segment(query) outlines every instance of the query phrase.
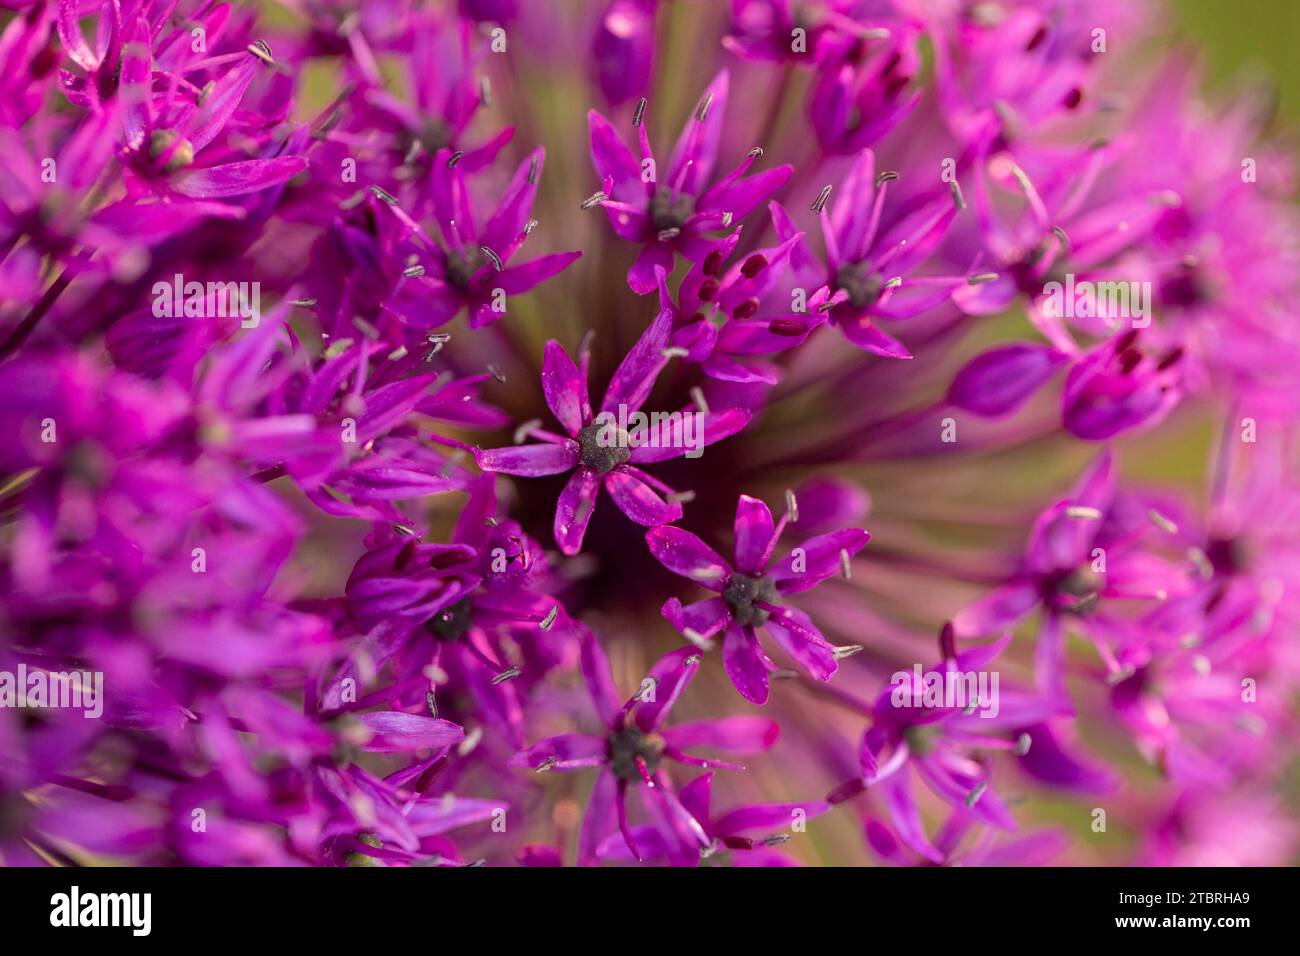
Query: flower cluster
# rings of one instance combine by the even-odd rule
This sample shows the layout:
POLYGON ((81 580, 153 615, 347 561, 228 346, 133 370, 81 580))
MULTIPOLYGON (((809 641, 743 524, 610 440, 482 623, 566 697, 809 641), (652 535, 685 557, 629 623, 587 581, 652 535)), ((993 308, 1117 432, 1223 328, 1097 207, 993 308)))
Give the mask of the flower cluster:
POLYGON ((1268 139, 1264 99, 1203 100, 1194 60, 1166 44, 1158 6, 1130 0, 743 0, 703 5, 651 0, 241 3, 21 0, 0 14, 0 857, 5 865, 626 865, 1287 863, 1300 844, 1282 803, 1300 685, 1300 499, 1293 425, 1300 388, 1299 253, 1292 161, 1268 139))

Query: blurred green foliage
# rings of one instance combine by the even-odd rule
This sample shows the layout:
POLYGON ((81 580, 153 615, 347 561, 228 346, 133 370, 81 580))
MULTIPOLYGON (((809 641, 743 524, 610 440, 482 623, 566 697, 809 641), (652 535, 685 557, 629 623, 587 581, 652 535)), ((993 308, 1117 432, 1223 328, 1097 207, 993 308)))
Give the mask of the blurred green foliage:
POLYGON ((1296 57, 1300 44, 1300 3, 1295 0, 1170 0, 1167 8, 1176 21, 1177 28, 1196 49, 1205 62, 1210 89, 1216 93, 1239 77, 1243 69, 1256 74, 1275 89, 1278 98, 1275 122, 1284 127, 1300 126, 1300 60, 1296 57))

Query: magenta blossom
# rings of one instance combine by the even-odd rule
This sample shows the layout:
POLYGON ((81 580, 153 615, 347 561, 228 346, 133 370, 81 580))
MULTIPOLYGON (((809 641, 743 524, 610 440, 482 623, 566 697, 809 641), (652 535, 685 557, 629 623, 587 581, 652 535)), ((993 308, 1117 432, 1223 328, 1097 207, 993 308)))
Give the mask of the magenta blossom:
POLYGON ((608 120, 595 110, 589 113, 591 159, 597 173, 607 185, 608 196, 602 204, 617 235, 643 247, 628 275, 628 283, 640 295, 656 290, 655 269, 672 272, 675 250, 694 262, 709 254, 716 241, 707 234, 731 228, 790 178, 792 167, 784 166, 752 175, 745 175, 763 151, 752 149, 738 166, 719 180, 713 181, 731 75, 724 69, 712 81, 682 132, 665 169, 659 169, 651 150, 644 120, 638 128, 640 159, 633 155, 608 120))
POLYGON ((1162 601, 1189 592, 1193 583, 1186 569, 1158 553, 1150 539, 1163 534, 1177 534, 1177 525, 1156 506, 1137 497, 1119 493, 1112 456, 1102 455, 1079 481, 1071 495, 1038 515, 1023 561, 1023 569, 1012 580, 962 609, 952 621, 959 638, 1000 632, 1041 606, 1043 616, 1037 648, 1037 673, 1040 687, 1059 701, 1068 700, 1064 684, 1065 622, 1075 622, 1092 640, 1113 675, 1125 672, 1113 651, 1129 626, 1111 614, 1110 601, 1162 601))
POLYGON ((742 59, 768 62, 787 63, 810 66, 818 62, 827 33, 834 29, 825 11, 818 9, 826 4, 797 3, 793 0, 731 0, 731 30, 723 40, 725 48, 742 59))
MULTIPOLYGON (((800 238, 790 256, 793 268, 810 293, 826 285, 832 296, 820 306, 853 345, 878 355, 896 358, 911 358, 905 346, 875 324, 878 319, 906 319, 941 305, 969 280, 963 276, 911 276, 938 247, 960 207, 946 192, 917 203, 904 215, 891 221, 883 217, 888 185, 899 177, 894 172, 876 172, 874 153, 868 149, 859 154, 830 207, 819 212, 825 252, 824 264, 800 238)), ((798 231, 784 209, 774 203, 773 214, 779 237, 793 239, 798 231)))
MULTIPOLYGON (((598 414, 593 413, 587 385, 588 353, 582 352, 580 369, 554 339, 547 344, 542 376, 543 389, 548 407, 567 432, 568 438, 535 428, 528 433, 540 442, 508 448, 475 451, 476 460, 483 470, 532 477, 573 472, 559 499, 554 522, 555 541, 569 555, 578 553, 602 486, 629 519, 649 527, 677 520, 683 513, 670 488, 635 466, 687 455, 691 450, 681 441, 653 444, 650 425, 624 432, 618 418, 640 411, 665 363, 672 315, 661 312, 618 367, 607 389, 598 414)), ((741 408, 701 413, 696 438, 700 448, 734 434, 747 424, 751 413, 741 408)))
POLYGON ((464 171, 445 148, 434 157, 432 178, 432 208, 443 241, 439 245, 382 190, 378 194, 405 227, 401 239, 408 243, 413 255, 403 274, 411 279, 415 298, 422 299, 420 326, 436 329, 466 309, 471 329, 493 324, 508 312, 508 296, 523 293, 563 271, 582 255, 577 251, 547 254, 518 265, 508 264, 532 232, 531 212, 545 155, 540 147, 520 163, 493 212, 481 229, 477 227, 464 171))
POLYGON ((672 347, 686 350, 688 360, 699 364, 706 375, 718 381, 775 384, 779 375, 773 363, 753 358, 783 352, 801 345, 826 319, 819 308, 829 294, 823 289, 811 296, 802 311, 794 311, 789 298, 773 292, 788 271, 789 255, 797 239, 793 237, 777 247, 758 250, 724 270, 725 257, 733 251, 742 235, 739 229, 700 262, 693 265, 679 286, 676 303, 668 288, 667 277, 660 271, 660 306, 675 313, 672 347))
POLYGON ((647 542, 654 556, 670 570, 714 592, 716 596, 685 606, 676 598, 670 598, 663 607, 664 618, 693 640, 701 643, 719 632, 724 632, 723 657, 727 675, 741 694, 758 705, 767 702, 769 675, 776 667, 759 644, 756 631, 763 627, 785 652, 816 680, 828 681, 838 667, 838 650, 825 639, 806 614, 783 603, 785 596, 806 591, 835 573, 846 573, 851 558, 866 545, 871 536, 861 529, 847 529, 820 535, 801 543, 786 559, 773 563, 773 552, 791 514, 787 511, 775 526, 769 508, 761 501, 742 494, 736 510, 734 568, 692 533, 673 527, 658 527, 647 533, 647 542))
MULTIPOLYGON (((836 803, 866 787, 880 792, 904 844, 934 863, 944 863, 948 854, 926 837, 910 780, 912 770, 928 788, 957 810, 970 810, 980 822, 1006 830, 1017 828, 1008 808, 991 789, 991 772, 976 752, 984 750, 1022 751, 1033 740, 1007 732, 1042 720, 1053 712, 1050 702, 1024 695, 999 694, 997 716, 979 713, 974 703, 963 709, 946 702, 918 705, 923 698, 924 683, 918 684, 914 672, 900 672, 905 682, 894 681, 880 693, 872 711, 872 723, 864 738, 860 754, 863 778, 837 790, 830 799, 836 803)), ((945 628, 943 643, 949 656, 932 670, 942 674, 953 671, 966 675, 982 671, 994 660, 1010 640, 1009 634, 993 644, 956 653, 953 649, 950 626, 945 628)))
POLYGON ((891 16, 878 19, 874 17, 834 18, 841 28, 817 38, 818 65, 809 103, 809 118, 822 149, 829 155, 849 155, 872 145, 901 123, 916 106, 921 94, 914 81, 921 68, 918 26, 891 16))
MULTIPOLYGON (((511 764, 540 771, 601 768, 584 820, 579 844, 579 864, 595 862, 602 842, 617 827, 634 859, 644 859, 628 817, 626 798, 630 787, 640 791, 650 816, 673 834, 672 839, 677 855, 685 849, 691 861, 712 846, 712 839, 678 795, 668 775, 664 759, 690 766, 742 769, 725 762, 691 756, 688 751, 702 746, 744 755, 767 750, 776 742, 780 728, 775 722, 760 717, 744 716, 663 726, 675 703, 697 672, 700 656, 690 647, 667 654, 654 665, 641 689, 624 703, 618 696, 608 661, 593 635, 587 633, 582 639, 582 670, 588 691, 603 726, 601 734, 564 734, 542 740, 516 755, 511 764)), ((654 841, 646 851, 660 846, 654 841)))
MULTIPOLYGON (((698 823, 712 843, 702 854, 696 843, 681 846, 676 831, 660 820, 650 825, 632 828, 632 836, 644 862, 663 859, 688 865, 781 866, 797 866, 798 862, 774 848, 790 838, 790 834, 778 832, 793 827, 800 831, 805 820, 830 812, 831 804, 819 800, 797 803, 744 805, 720 814, 711 807, 713 771, 700 775, 681 788, 678 795, 682 805, 698 823)), ((599 847, 598 854, 602 860, 630 860, 627 841, 611 836, 599 847)))

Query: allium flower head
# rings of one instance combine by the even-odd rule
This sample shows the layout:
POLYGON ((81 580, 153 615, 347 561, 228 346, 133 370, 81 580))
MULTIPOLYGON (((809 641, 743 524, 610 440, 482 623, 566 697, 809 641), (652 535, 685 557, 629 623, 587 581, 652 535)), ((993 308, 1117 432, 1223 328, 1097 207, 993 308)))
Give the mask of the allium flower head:
MULTIPOLYGON (((1154 0, 587 0, 285 0, 281 4, 118 0, 8 0, 0 11, 0 864, 28 866, 829 866, 1280 865, 1296 860, 1300 831, 1291 823, 1300 607, 1296 170, 1285 87, 1217 82, 1233 45, 1217 49, 1211 95, 1192 39, 1218 13, 1154 0)), ((621 918, 642 927, 659 899, 640 890, 621 918)))

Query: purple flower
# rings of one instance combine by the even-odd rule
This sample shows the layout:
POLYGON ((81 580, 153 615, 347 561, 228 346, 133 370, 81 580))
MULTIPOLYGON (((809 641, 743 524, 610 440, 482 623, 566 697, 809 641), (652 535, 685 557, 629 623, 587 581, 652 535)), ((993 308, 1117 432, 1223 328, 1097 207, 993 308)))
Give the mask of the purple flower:
MULTIPOLYGON (((307 159, 292 154, 301 143, 293 138, 276 143, 236 113, 254 78, 273 63, 269 46, 259 40, 240 50, 174 66, 174 70, 156 70, 149 28, 142 19, 124 28, 125 42, 121 49, 120 79, 124 104, 123 129, 124 166, 131 172, 126 183, 132 192, 151 192, 188 197, 199 202, 242 196, 282 184, 307 169, 307 159), (238 130, 256 147, 257 158, 220 162, 230 152, 225 140, 238 130), (173 80, 165 93, 154 92, 155 72, 162 72, 173 80), (200 88, 184 77, 186 73, 197 76, 214 75, 209 84, 200 88)), ((204 207, 219 215, 236 216, 239 211, 214 202, 204 207)), ((76 9, 72 4, 63 4, 62 10, 76 9)))
POLYGON ((791 297, 772 293, 787 272, 790 254, 799 237, 791 237, 779 246, 757 250, 724 270, 725 260, 735 249, 741 237, 740 228, 699 262, 694 264, 679 285, 676 303, 668 287, 667 276, 659 271, 661 308, 675 313, 672 347, 685 350, 687 360, 698 363, 706 375, 719 381, 775 384, 779 375, 771 363, 747 361, 752 357, 783 352, 801 345, 825 319, 819 307, 829 297, 825 289, 813 294, 802 311, 794 310, 791 297))
POLYGON ((609 196, 602 204, 618 237, 643 245, 640 253, 627 278, 632 289, 642 296, 656 289, 655 269, 672 270, 675 250, 694 262, 710 254, 716 242, 708 234, 730 228, 788 180, 793 168, 784 166, 752 175, 746 175, 763 150, 751 150, 737 167, 715 182, 713 175, 720 145, 730 82, 730 73, 724 69, 713 79, 681 133, 665 170, 660 169, 652 153, 644 120, 638 128, 640 159, 630 151, 608 120, 594 109, 589 115, 591 161, 609 196))
POLYGON ((956 137, 965 143, 993 132, 1009 138, 1044 125, 1081 108, 1089 89, 1095 52, 1093 28, 1106 25, 1115 12, 1098 10, 1073 22, 1054 22, 1076 14, 1061 7, 1048 11, 1035 10, 1032 3, 1017 9, 971 9, 955 27, 930 31, 935 40, 936 85, 944 117, 956 137))
POLYGON ((1293 860, 1300 834, 1283 813, 1300 666, 1300 487, 1294 479, 1300 366, 1296 167, 1260 85, 1207 101, 1192 53, 1172 53, 1156 0, 733 0, 729 3, 288 0, 289 15, 204 0, 6 0, 0 34, 0 861, 7 865, 273 866, 846 865, 1259 865, 1293 860), (1101 796, 1122 841, 1032 826, 1045 813, 1083 820, 1101 796), (865 833, 861 839, 799 839, 815 815, 865 833), (650 150, 664 119, 685 124, 671 153, 650 150), (714 775, 731 752, 760 755, 746 774, 714 775), (731 558, 708 546, 736 504, 731 558), (758 497, 789 486, 779 523, 758 497), (848 781, 808 802, 804 782, 848 781))
MULTIPOLYGON (((1051 704, 1028 697, 1008 701, 1010 695, 1000 694, 997 716, 975 712, 975 705, 962 709, 943 699, 936 705, 924 704, 925 678, 918 682, 913 672, 901 672, 878 697, 871 714, 873 723, 865 735, 860 754, 863 778, 837 790, 828 799, 836 803, 866 787, 880 793, 900 838, 910 849, 936 864, 945 862, 952 847, 939 848, 926 836, 911 782, 913 773, 934 793, 958 811, 969 810, 980 822, 1006 830, 1017 829, 1009 809, 991 789, 991 771, 971 753, 978 749, 1014 750, 1022 746, 1020 736, 996 736, 1041 719, 1051 713, 1051 704)), ((942 663, 926 673, 969 675, 984 670, 1010 641, 1009 633, 993 644, 956 653, 952 645, 952 629, 947 625, 942 639, 948 654, 942 663)))
POLYGON ((767 701, 769 673, 777 669, 759 644, 757 632, 761 627, 795 662, 817 680, 828 681, 838 667, 837 649, 824 638, 806 614, 784 604, 784 597, 806 591, 834 574, 845 573, 851 558, 866 545, 871 535, 860 529, 847 529, 813 537, 794 548, 786 560, 772 561, 779 537, 791 517, 788 510, 775 525, 770 510, 761 500, 741 495, 735 517, 734 567, 693 534, 676 527, 657 527, 646 534, 647 542, 654 556, 670 570, 714 592, 714 597, 684 606, 677 598, 670 598, 661 609, 667 621, 698 644, 722 631, 723 635, 723 661, 728 678, 745 698, 761 705, 767 701))
MULTIPOLYGON (((1066 851, 1069 841, 1061 830, 1049 829, 1025 836, 1007 837, 1003 831, 982 824, 975 814, 963 808, 953 810, 934 838, 933 846, 942 859, 942 865, 1003 867, 1049 866, 1066 851), (973 833, 978 834, 971 846, 964 848, 960 846, 973 833)), ((933 857, 920 853, 904 842, 894 830, 881 820, 869 817, 864 826, 867 843, 875 854, 888 864, 899 866, 928 866, 937 863, 933 857)))
POLYGON ((412 253, 402 271, 410 280, 414 297, 422 299, 420 327, 436 328, 452 320, 463 308, 468 311, 470 327, 475 329, 494 323, 506 314, 508 297, 527 291, 556 275, 582 256, 580 251, 547 254, 518 265, 509 264, 531 232, 531 213, 545 154, 540 147, 520 164, 483 228, 478 229, 463 169, 445 148, 434 157, 431 189, 433 214, 443 241, 439 245, 396 204, 379 197, 403 226, 399 239, 412 253))
MULTIPOLYGON (((632 828, 631 835, 643 863, 665 858, 691 867, 703 861, 713 865, 728 862, 736 866, 795 866, 796 862, 772 847, 788 839, 788 834, 770 832, 802 825, 808 819, 829 812, 832 806, 824 801, 781 804, 768 803, 740 806, 721 814, 711 808, 713 771, 698 776, 682 787, 678 795, 681 803, 711 842, 702 853, 696 842, 680 843, 678 832, 661 819, 650 825, 632 828), (769 830, 764 838, 756 839, 748 834, 769 830)), ((629 860, 628 842, 620 837, 610 837, 597 849, 601 860, 629 860)))
POLYGON ((544 739, 516 755, 511 764, 540 772, 601 768, 585 814, 579 844, 579 865, 594 863, 604 840, 617 827, 634 859, 643 860, 628 814, 627 793, 631 787, 641 792, 648 812, 673 834, 674 854, 695 861, 713 842, 698 819, 683 804, 668 775, 665 759, 690 766, 739 768, 725 762, 695 757, 688 751, 702 746, 739 754, 757 753, 772 747, 780 733, 777 723, 763 718, 744 716, 663 726, 674 705, 697 672, 700 658, 691 647, 668 653, 653 666, 642 688, 624 702, 618 696, 607 659, 593 635, 588 632, 581 638, 583 678, 603 728, 600 734, 565 734, 544 739))
POLYGON ((809 103, 809 118, 822 149, 829 155, 850 155, 874 144, 906 118, 920 100, 920 91, 912 83, 920 69, 919 30, 915 25, 889 17, 884 19, 866 18, 849 21, 849 28, 822 35, 817 45, 818 61, 809 103))
MULTIPOLYGON (((896 358, 912 357, 904 345, 880 328, 873 319, 908 319, 945 303, 968 280, 960 276, 910 276, 937 249, 959 208, 951 197, 937 194, 913 203, 909 213, 891 222, 883 218, 888 184, 899 178, 893 172, 876 173, 874 153, 868 149, 860 152, 830 208, 819 212, 825 251, 824 263, 814 255, 803 239, 798 239, 790 258, 797 277, 812 291, 827 286, 833 294, 819 308, 828 311, 831 320, 854 345, 878 355, 896 358)), ((787 241, 799 233, 785 210, 773 203, 773 215, 779 237, 787 241)))
MULTIPOLYGON (((482 39, 476 45, 469 21, 447 21, 428 11, 415 10, 405 28, 410 44, 410 55, 401 59, 412 92, 408 101, 389 91, 373 54, 356 54, 353 60, 364 76, 350 99, 351 108, 343 125, 330 132, 328 140, 338 147, 331 151, 332 174, 342 160, 361 152, 363 163, 357 164, 377 181, 386 182, 392 169, 398 166, 419 190, 426 187, 439 153, 447 149, 464 171, 472 173, 488 167, 513 138, 514 128, 507 127, 480 143, 470 134, 473 121, 485 104, 484 90, 474 71, 488 51, 482 39), (365 163, 370 151, 359 149, 374 129, 386 134, 378 140, 387 148, 365 163)), ((347 32, 347 43, 365 42, 362 28, 356 27, 347 32)), ((376 26, 383 29, 389 25, 376 15, 376 26)))
MULTIPOLYGON (((646 526, 660 525, 680 519, 682 510, 669 487, 635 466, 681 457, 691 452, 681 433, 675 441, 660 442, 648 423, 625 431, 622 423, 641 410, 666 362, 672 314, 661 312, 617 367, 597 413, 593 411, 588 394, 587 371, 590 356, 584 351, 580 356, 580 368, 554 339, 547 343, 541 381, 547 404, 569 437, 533 428, 527 433, 539 442, 489 450, 475 449, 476 462, 486 471, 533 477, 573 472, 557 502, 553 535, 562 552, 571 556, 579 551, 602 486, 629 519, 646 526)), ((735 408, 701 413, 696 437, 698 449, 739 432, 750 420, 750 412, 735 408)), ((697 414, 689 408, 682 415, 697 414)))
POLYGON ((495 520, 496 502, 492 476, 482 476, 470 488, 470 498, 449 544, 424 544, 408 530, 376 529, 370 550, 358 560, 345 589, 349 615, 364 636, 321 694, 322 710, 353 710, 377 698, 436 708, 437 681, 428 676, 429 667, 450 672, 454 687, 468 689, 480 710, 517 739, 522 729, 522 711, 514 680, 524 674, 524 684, 532 684, 551 663, 543 648, 531 648, 532 640, 562 641, 573 625, 559 602, 538 590, 551 583, 543 554, 515 522, 495 520), (357 695, 367 675, 392 662, 391 680, 370 698, 357 695))
POLYGON ((1063 394, 1063 418, 1066 428, 1077 437, 1092 440, 1105 440, 1119 433, 1139 426, 1148 427, 1159 423, 1181 399, 1183 390, 1183 349, 1176 347, 1154 353, 1144 348, 1138 330, 1133 330, 1112 341, 1104 343, 1072 367, 1066 381, 1063 394))
POLYGON ((1053 348, 1032 343, 1017 343, 992 349, 974 358, 958 372, 949 388, 948 399, 954 406, 987 417, 998 417, 1012 413, 1029 401, 1068 361, 1068 355, 1053 348))
POLYGON ((1039 607, 1044 612, 1037 647, 1036 669, 1040 688, 1059 702, 1068 700, 1064 684, 1065 622, 1076 623, 1092 640, 1113 675, 1125 671, 1114 655, 1114 644, 1126 627, 1109 613, 1107 603, 1113 600, 1164 600, 1188 592, 1192 583, 1184 570, 1154 550, 1150 539, 1165 532, 1177 534, 1177 526, 1155 504, 1117 493, 1112 456, 1104 454, 1079 479, 1072 494, 1038 515, 1019 573, 1013 579, 959 611, 952 621, 958 637, 977 636, 1004 630, 1039 607))

